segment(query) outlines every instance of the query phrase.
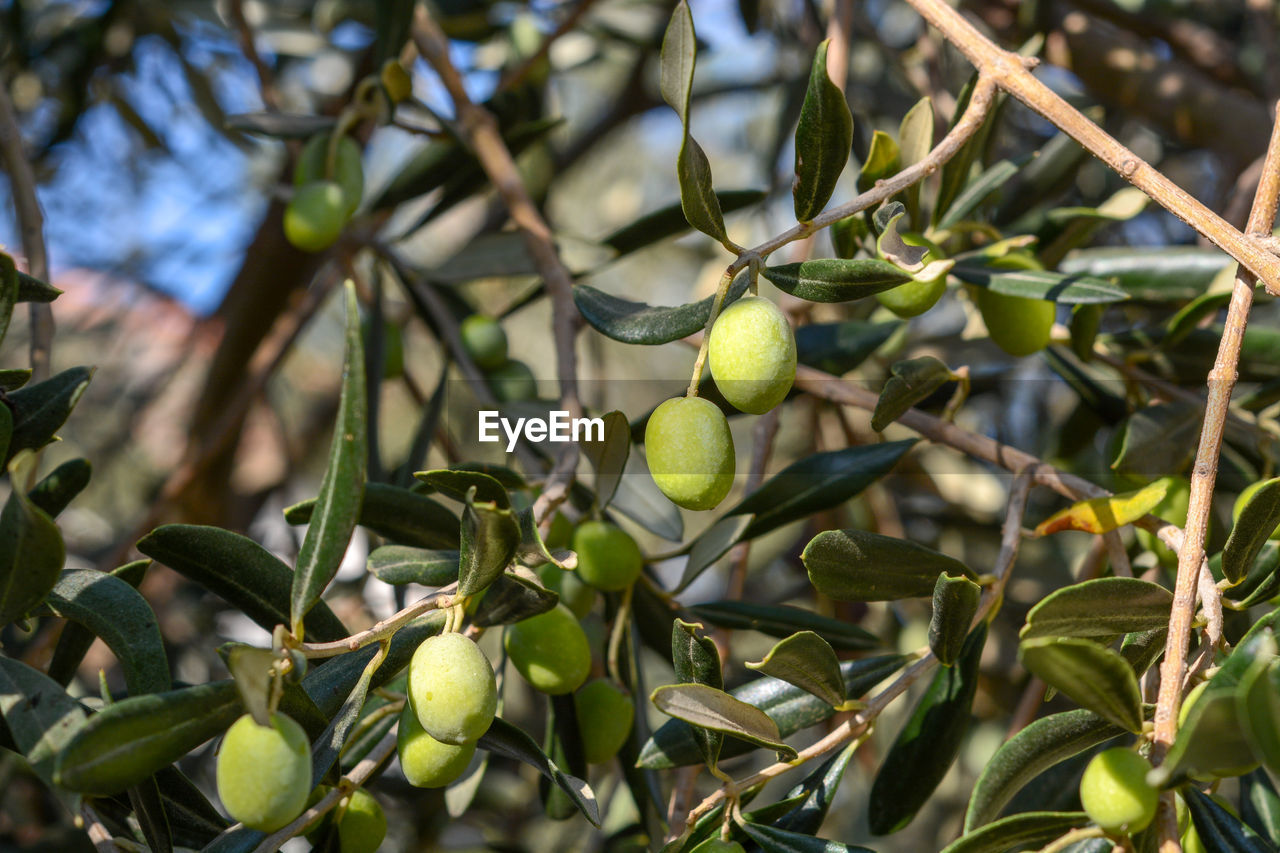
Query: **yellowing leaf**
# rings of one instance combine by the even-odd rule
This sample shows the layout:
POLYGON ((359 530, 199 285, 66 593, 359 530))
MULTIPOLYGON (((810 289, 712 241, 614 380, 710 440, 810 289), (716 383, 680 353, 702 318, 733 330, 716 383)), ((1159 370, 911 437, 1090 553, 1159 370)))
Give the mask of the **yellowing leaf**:
POLYGON ((1062 531, 1075 530, 1098 534, 1109 532, 1131 523, 1147 514, 1165 498, 1168 488, 1168 481, 1156 481, 1136 491, 1082 501, 1053 515, 1038 525, 1035 532, 1038 537, 1062 531))

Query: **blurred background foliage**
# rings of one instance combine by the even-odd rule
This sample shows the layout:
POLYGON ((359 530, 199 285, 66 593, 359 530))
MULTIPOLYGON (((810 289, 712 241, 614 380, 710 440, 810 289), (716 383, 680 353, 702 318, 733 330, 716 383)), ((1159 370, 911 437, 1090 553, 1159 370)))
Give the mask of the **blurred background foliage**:
MULTIPOLYGON (((315 493, 335 406, 341 355, 341 308, 331 285, 353 263, 366 273, 368 306, 402 331, 405 372, 378 385, 377 476, 471 458, 462 406, 446 405, 427 458, 412 459, 414 436, 448 367, 436 330, 400 277, 360 253, 371 243, 392 245, 417 280, 438 293, 459 317, 473 310, 503 316, 513 350, 553 392, 549 309, 500 201, 474 172, 423 168, 448 144, 432 114, 449 102, 420 59, 412 63, 414 97, 390 122, 360 125, 367 182, 362 209, 343 241, 327 256, 304 255, 285 242, 279 223, 301 137, 328 125, 400 43, 405 2, 10 0, 0 3, 0 76, 19 115, 38 181, 58 298, 54 368, 90 363, 99 369, 48 462, 84 455, 96 466, 90 490, 60 519, 74 565, 117 565, 140 533, 161 521, 212 523, 239 530, 289 556, 299 541, 280 509, 315 493), (200 475, 173 489, 173 471, 197 458, 200 475)), ((1103 312, 1096 356, 1084 363, 1064 347, 1013 360, 990 344, 956 288, 933 312, 902 327, 849 377, 879 386, 896 360, 927 354, 971 371, 972 393, 958 421, 1110 486, 1124 484, 1110 468, 1134 412, 1143 411, 1165 442, 1135 442, 1129 477, 1184 473, 1194 441, 1174 428, 1199 412, 1198 391, 1213 358, 1219 302, 1178 314, 1205 291, 1229 286, 1227 258, 1201 246, 1186 225, 1122 192, 1123 182, 1019 103, 1004 103, 973 172, 1007 159, 1020 168, 978 206, 948 248, 958 252, 1000 235, 1036 233, 1043 262, 1114 278, 1132 297, 1103 312)), ((663 241, 613 260, 604 237, 679 198, 673 166, 682 129, 657 93, 656 51, 673 3, 650 0, 493 2, 432 0, 472 95, 498 114, 570 266, 600 290, 653 304, 690 303, 711 293, 727 258, 700 235, 663 241)), ((1042 55, 1041 78, 1199 199, 1243 226, 1280 83, 1275 3, 1238 0, 965 0, 960 6, 998 42, 1042 55)), ((904 5, 888 0, 832 5, 818 0, 694 0, 701 46, 692 123, 714 166, 718 189, 765 190, 767 200, 730 215, 730 236, 752 246, 791 224, 792 135, 813 52, 834 13, 848 16, 847 95, 855 117, 854 160, 832 201, 849 199, 875 129, 895 133, 904 112, 928 94, 944 128, 971 67, 904 5)), ((925 447, 852 503, 770 534, 753 550, 748 598, 778 602, 812 595, 796 552, 817 530, 854 525, 910 538, 988 566, 996 549, 1008 476, 943 448, 925 447)), ((1016 632, 1029 605, 1074 575, 1088 541, 1069 536, 1029 543, 986 652, 970 744, 923 817, 881 849, 932 850, 954 834, 975 773, 1004 736, 1027 679, 1015 662, 1016 632)), ((541 821, 531 779, 513 769, 490 773, 476 809, 446 828, 443 813, 399 793, 391 820, 403 848, 564 849, 585 843, 585 825, 541 821)), ((1232 494, 1272 469, 1280 341, 1274 302, 1256 307, 1239 392, 1254 419, 1229 436, 1210 551, 1222 545, 1232 494)), ((588 330, 579 341, 587 406, 639 416, 686 383, 694 351, 677 344, 638 351, 588 330)), ((260 640, 258 629, 165 570, 146 578, 179 679, 198 683, 221 667, 208 636, 260 640)), ((817 450, 877 440, 865 417, 809 398, 786 408, 769 473, 817 450)), ((9 777, 0 786, 0 847, 65 849, 40 786, 9 777)), ((335 610, 355 631, 395 609, 392 589, 365 575, 359 536, 334 597, 335 610)), ((926 606, 817 604, 819 609, 859 622, 910 650, 924 642, 926 606)), ((873 301, 815 306, 781 301, 810 320, 892 320, 873 301)), ((840 797, 863 803, 878 750, 862 751, 840 797)), ((85 683, 120 681, 108 652, 96 646, 81 669, 85 683)), ((829 837, 863 837, 861 810, 835 808, 829 837)), ((682 596, 687 603, 722 597, 724 576, 711 571, 682 596)), ((19 246, 12 204, 0 208, 0 243, 19 246)), ((16 316, 8 363, 25 363, 25 327, 16 316)), ((768 638, 742 634, 735 661, 768 649, 768 638)), ((829 236, 788 249, 830 257, 829 236)), ((888 742, 905 708, 892 708, 879 728, 888 742)), ((740 448, 750 446, 751 418, 736 417, 740 448)), ((1046 515, 1060 504, 1038 494, 1030 516, 1046 515)), ((672 547, 636 528, 649 554, 672 547)), ((1139 569, 1159 559, 1131 542, 1139 569)), ((676 561, 658 567, 670 583, 681 571, 676 561)), ((940 411, 950 386, 923 404, 940 411)), ((706 522, 686 516, 686 538, 706 522)), ((730 684, 748 675, 731 662, 730 684)))

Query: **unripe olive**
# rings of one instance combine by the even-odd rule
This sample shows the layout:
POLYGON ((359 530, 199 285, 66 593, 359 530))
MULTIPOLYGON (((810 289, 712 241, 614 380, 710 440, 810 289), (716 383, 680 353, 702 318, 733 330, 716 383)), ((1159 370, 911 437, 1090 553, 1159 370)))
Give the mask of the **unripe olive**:
POLYGON ((410 702, 424 731, 443 743, 457 745, 475 741, 488 729, 496 713, 497 695, 494 671, 486 656, 473 641, 456 632, 426 638, 416 650, 410 662, 407 687, 410 702))
POLYGON ((910 318, 922 314, 934 306, 946 291, 946 278, 945 274, 930 281, 911 281, 886 291, 882 291, 876 294, 877 301, 896 315, 903 318, 910 318))
POLYGON ((508 626, 504 636, 504 646, 513 665, 529 684, 541 692, 554 695, 570 693, 583 683, 590 671, 591 653, 585 633, 572 613, 564 604, 558 604, 554 609, 508 626))
POLYGON ((524 362, 512 360, 489 372, 487 378, 494 395, 499 402, 515 402, 535 399, 537 395, 537 382, 530 368, 524 362))
POLYGON ((415 787, 430 788, 444 787, 460 777, 469 764, 476 749, 475 741, 460 745, 444 744, 432 737, 424 730, 411 706, 406 704, 400 718, 397 734, 397 750, 401 769, 407 781, 415 787))
POLYGON ((695 847, 690 853, 745 853, 745 848, 737 842, 731 841, 725 841, 717 837, 704 841, 695 847))
POLYGON ((330 134, 322 133, 311 137, 301 151, 294 171, 294 186, 300 188, 316 181, 332 181, 341 188, 344 199, 344 212, 347 219, 353 214, 362 200, 364 181, 361 149, 355 141, 344 135, 338 143, 333 173, 329 175, 326 171, 330 134))
POLYGON ((691 510, 709 510, 718 505, 732 489, 736 460, 733 439, 723 412, 714 403, 698 397, 680 397, 668 400, 659 405, 650 416, 645 430, 645 452, 649 471, 660 490, 675 504, 691 510))
POLYGON ((290 243, 303 251, 318 252, 328 248, 338 239, 347 220, 345 196, 339 185, 331 181, 317 181, 301 187, 287 205, 283 220, 285 234, 290 243))
POLYGON ((643 556, 634 539, 619 527, 605 521, 589 521, 579 525, 573 536, 572 547, 578 558, 577 572, 584 581, 599 589, 607 591, 618 591, 630 586, 640 574, 643 566, 643 556))
MULTIPOLYGON (((319 843, 332 825, 333 819, 337 816, 338 853, 376 853, 386 835, 387 821, 385 813, 375 797, 363 788, 356 788, 334 810, 327 813, 312 831, 305 836, 313 845, 319 843)), ((320 786, 312 795, 307 805, 311 806, 333 790, 328 786, 320 786)))
POLYGON ((216 772, 216 784, 221 801, 230 816, 250 828, 265 832, 273 832, 291 822, 303 811, 312 786, 310 745, 301 726, 283 713, 271 714, 271 726, 261 726, 248 714, 241 717, 228 729, 218 753, 216 772))
POLYGON ((1119 747, 1102 751, 1090 761, 1082 777, 1079 790, 1081 802, 1090 819, 1109 832, 1137 832, 1145 828, 1153 818, 1157 807, 1158 791, 1145 779, 1152 768, 1148 761, 1132 749, 1119 747))
MULTIPOLYGON (((1245 505, 1250 499, 1262 486, 1266 484, 1270 480, 1263 480, 1251 484, 1244 489, 1237 498, 1233 507, 1232 516, 1233 526, 1238 523, 1240 515, 1245 505)), ((1280 540, 1280 525, 1278 525, 1274 531, 1269 535, 1269 539, 1276 540, 1280 540)))
POLYGON ((723 310, 715 321, 709 337, 708 360, 712 376, 725 399, 741 411, 756 414, 768 412, 785 398, 795 380, 796 362, 796 345, 793 331, 786 317, 772 301, 756 296, 749 296, 740 299, 723 310))
POLYGON ((465 350, 482 370, 493 370, 501 367, 507 362, 508 352, 508 340, 500 324, 491 318, 476 313, 465 318, 460 325, 461 338, 465 350))
POLYGON ((587 615, 594 603, 596 593, 594 588, 584 582, 576 571, 566 571, 552 563, 545 563, 536 570, 545 587, 559 595, 560 602, 566 605, 577 618, 581 619, 587 615))
POLYGON ((586 761, 591 764, 603 763, 613 758, 626 741, 633 723, 635 710, 633 701, 625 691, 608 679, 600 678, 588 682, 574 694, 575 710, 586 761))
POLYGON ((992 341, 1009 354, 1015 356, 1024 356, 1043 350, 1050 341, 1056 306, 1050 301, 1009 296, 983 287, 977 291, 977 304, 992 341))

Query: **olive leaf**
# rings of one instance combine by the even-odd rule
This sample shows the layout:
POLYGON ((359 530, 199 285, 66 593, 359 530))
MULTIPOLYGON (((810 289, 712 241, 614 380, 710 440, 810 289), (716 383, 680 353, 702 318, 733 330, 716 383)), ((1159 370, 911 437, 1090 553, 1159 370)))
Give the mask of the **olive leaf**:
POLYGON ((977 612, 981 597, 981 587, 967 578, 940 574, 934 588, 928 638, 929 646, 935 657, 944 665, 952 665, 958 660, 971 624, 977 612))
POLYGON ((83 725, 87 715, 78 702, 70 697, 62 687, 44 674, 19 661, 0 655, 0 717, 11 734, 17 748, 27 759, 37 774, 49 784, 55 779, 55 761, 83 725))
POLYGON ((938 576, 943 573, 975 579, 974 573, 960 561, 910 541, 854 529, 821 532, 809 542, 800 556, 811 582, 818 591, 837 600, 856 601, 879 601, 932 595, 938 576))
MULTIPOLYGON (((66 552, 61 533, 49 515, 32 503, 22 488, 12 489, 0 514, 0 627, 20 618, 43 600, 57 583, 65 561, 66 552)), ((10 483, 23 483, 36 462, 35 454, 24 450, 8 464, 10 483)))
MULTIPOLYGON (((675 619, 672 628, 672 656, 675 676, 678 681, 702 685, 719 690, 723 688, 723 675, 718 649, 710 638, 699 636, 700 624, 675 619)), ((723 741, 722 733, 714 727, 695 727, 693 734, 705 762, 710 766, 714 766, 718 760, 723 741)))
POLYGON ((651 700, 660 711, 691 724, 697 729, 709 730, 721 734, 727 734, 755 745, 770 748, 789 758, 796 758, 797 752, 782 741, 776 723, 762 710, 739 700, 723 691, 704 684, 684 683, 667 685, 656 688, 651 695, 651 700))
POLYGON ((395 585, 414 583, 431 587, 444 586, 457 580, 459 571, 460 551, 436 550, 397 545, 384 545, 371 552, 368 559, 368 570, 383 582, 395 585))
POLYGON ((1019 649, 1019 658, 1029 671, 1079 704, 1131 732, 1140 732, 1142 723, 1141 698, 1136 677, 1133 671, 1119 654, 1090 640, 1067 637, 1042 637, 1023 641, 1019 649))
POLYGON ((1167 626, 1173 599, 1172 593, 1155 583, 1128 577, 1110 577, 1090 580, 1054 591, 1032 607, 1020 635, 1023 640, 1038 637, 1109 637, 1132 632, 1143 632, 1167 626))
POLYGON ((521 539, 519 526, 512 510, 493 501, 486 502, 476 499, 476 486, 472 485, 466 494, 462 519, 458 590, 460 596, 474 595, 486 589, 499 577, 514 558, 521 539))
POLYGON ((882 391, 872 415, 871 422, 872 429, 880 432, 913 406, 927 398, 946 383, 955 379, 955 374, 942 362, 930 355, 897 362, 890 369, 891 374, 882 391))
POLYGON ((860 169, 857 180, 857 188, 860 193, 864 193, 873 188, 878 181, 893 174, 898 170, 899 159, 899 148, 892 136, 877 129, 873 134, 867 156, 860 169))
POLYGON ((630 425, 624 413, 614 410, 601 417, 604 423, 603 434, 599 439, 590 438, 581 442, 580 446, 583 453, 591 462, 595 472, 594 485, 598 507, 607 507, 617 489, 619 481, 623 474, 630 451, 631 437, 630 425))
POLYGON ((780 679, 803 689, 838 709, 845 708, 844 685, 835 651, 821 636, 811 631, 800 631, 777 643, 760 662, 745 662, 746 667, 780 679))
POLYGON ((1263 482, 1251 495, 1241 510, 1222 553, 1221 568, 1224 576, 1232 585, 1237 584, 1245 578, 1263 546, 1280 525, 1280 477, 1263 482))
POLYGON ((807 222, 819 213, 830 198, 851 152, 853 129, 853 119, 842 89, 831 81, 827 67, 828 40, 824 40, 816 49, 795 135, 795 179, 793 187, 794 212, 798 221, 807 222))
POLYGON ((801 607, 781 604, 760 604, 746 601, 724 600, 693 605, 687 608, 690 614, 717 626, 739 630, 753 630, 782 639, 802 629, 815 632, 834 648, 845 650, 868 650, 882 645, 881 640, 861 627, 843 620, 823 616, 801 607))
MULTIPOLYGON (((654 306, 621 298, 604 292, 586 284, 577 284, 573 290, 573 298, 580 314, 593 328, 612 339, 631 344, 644 345, 659 345, 693 335, 705 328, 715 297, 711 296, 697 302, 676 306, 654 306)), ((742 275, 732 285, 725 299, 726 306, 746 292, 750 280, 742 275)))
POLYGON ((1006 817, 970 831, 944 849, 941 853, 1001 853, 1013 849, 1033 849, 1049 843, 1070 831, 1090 824, 1090 817, 1083 812, 1026 812, 1006 817))
POLYGON ((1035 530, 1037 537, 1063 531, 1074 530, 1098 534, 1112 531, 1138 520, 1156 508, 1166 497, 1170 481, 1161 479, 1134 491, 1084 500, 1054 514, 1038 525, 1035 530))
MULTIPOLYGON (((424 548, 457 548, 459 543, 459 519, 453 512, 433 499, 402 487, 383 483, 367 482, 365 487, 358 518, 359 523, 392 542, 424 548)), ((285 509, 285 520, 291 524, 304 524, 310 521, 316 505, 314 497, 285 509)))
POLYGON ((767 267, 762 270, 763 276, 782 291, 804 300, 825 303, 845 302, 865 298, 912 280, 912 275, 889 262, 878 258, 857 259, 819 259, 767 267))

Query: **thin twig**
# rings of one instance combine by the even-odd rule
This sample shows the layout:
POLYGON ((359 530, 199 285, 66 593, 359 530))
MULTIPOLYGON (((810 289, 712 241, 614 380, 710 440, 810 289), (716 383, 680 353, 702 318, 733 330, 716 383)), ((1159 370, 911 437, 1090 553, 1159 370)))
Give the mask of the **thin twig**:
POLYGON ((420 600, 376 624, 370 628, 340 640, 321 643, 304 643, 299 648, 307 658, 326 658, 345 654, 390 637, 400 628, 417 617, 434 610, 447 608, 453 603, 452 596, 458 586, 455 582, 420 600))
POLYGON ((114 842, 112 835, 90 804, 86 800, 81 807, 81 813, 86 825, 88 835, 98 853, 120 853, 119 849, 114 842))
POLYGON ((535 52, 502 78, 498 87, 499 91, 509 90, 517 86, 525 80, 537 64, 546 58, 553 44, 560 38, 572 30, 598 0, 581 0, 561 22, 552 33, 548 34, 535 52))
POLYGON ((231 0, 227 5, 228 16, 237 36, 242 53, 254 69, 259 81, 260 94, 265 108, 272 113, 278 111, 279 103, 270 69, 262 58, 257 48, 253 31, 245 15, 242 0, 231 0))
MULTIPOLYGON (((1165 656, 1161 669, 1161 684, 1154 721, 1155 727, 1153 757, 1157 762, 1174 739, 1192 620, 1194 616, 1196 592, 1205 558, 1204 546, 1225 425, 1256 280, 1251 270, 1240 269, 1234 282, 1228 313, 1214 366, 1208 375, 1208 396, 1204 421, 1191 478, 1189 505, 1184 537, 1178 552, 1178 571, 1165 656)), ((1280 196, 1280 122, 1276 122, 1270 141, 1262 175, 1249 219, 1248 232, 1255 235, 1270 234, 1280 196)), ((1177 839, 1164 838, 1161 850, 1176 850, 1177 839)), ((1211 599, 1218 599, 1215 588, 1208 592, 1211 599)))

